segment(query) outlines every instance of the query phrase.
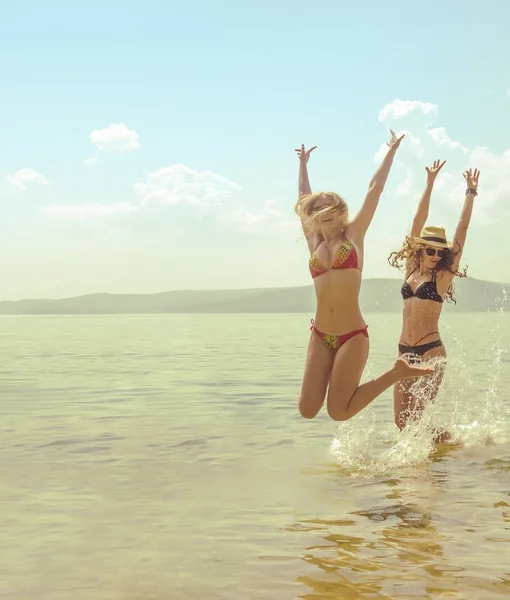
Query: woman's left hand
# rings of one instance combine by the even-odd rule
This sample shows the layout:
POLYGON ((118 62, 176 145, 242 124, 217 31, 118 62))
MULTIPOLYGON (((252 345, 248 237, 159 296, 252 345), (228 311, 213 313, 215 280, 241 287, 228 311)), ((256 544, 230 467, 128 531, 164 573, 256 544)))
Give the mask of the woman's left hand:
POLYGON ((477 189, 478 185, 479 178, 480 172, 478 169, 474 169, 474 174, 471 169, 470 169, 463 173, 463 175, 466 181, 467 185, 468 188, 477 189))
POLYGON ((405 134, 402 134, 398 139, 396 136, 393 130, 390 130, 391 138, 389 143, 385 143, 389 146, 390 149, 398 149, 402 140, 405 136, 405 134))

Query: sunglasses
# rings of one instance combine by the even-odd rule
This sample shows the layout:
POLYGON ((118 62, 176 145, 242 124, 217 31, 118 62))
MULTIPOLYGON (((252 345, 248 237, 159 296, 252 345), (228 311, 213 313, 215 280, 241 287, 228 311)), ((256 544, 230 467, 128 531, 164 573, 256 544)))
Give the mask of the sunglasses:
POLYGON ((428 246, 425 250, 425 251, 428 256, 433 256, 437 253, 438 256, 442 259, 446 258, 448 255, 449 251, 446 249, 437 249, 429 247, 428 246))
POLYGON ((323 210, 327 209, 328 212, 334 213, 338 210, 338 206, 334 205, 322 205, 324 206, 314 207, 310 212, 310 214, 314 214, 323 210))

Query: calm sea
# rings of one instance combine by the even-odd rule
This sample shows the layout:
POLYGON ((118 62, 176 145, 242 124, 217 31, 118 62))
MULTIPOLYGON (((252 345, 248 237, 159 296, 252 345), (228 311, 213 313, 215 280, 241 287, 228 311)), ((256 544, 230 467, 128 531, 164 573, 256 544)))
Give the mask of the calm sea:
MULTIPOLYGON (((312 422, 301 419, 296 408, 311 315, 2 317, 0 504, 0 597, 19 600, 224 600, 478 599, 507 598, 510 594, 510 314, 450 314, 441 325, 450 360, 441 395, 423 423, 447 426, 463 443, 453 447, 433 447, 428 427, 398 435, 393 422, 391 392, 386 393, 352 421, 338 425, 322 414, 312 422)), ((394 362, 400 324, 400 315, 366 315, 371 336, 371 355, 366 376, 375 375, 394 362)))

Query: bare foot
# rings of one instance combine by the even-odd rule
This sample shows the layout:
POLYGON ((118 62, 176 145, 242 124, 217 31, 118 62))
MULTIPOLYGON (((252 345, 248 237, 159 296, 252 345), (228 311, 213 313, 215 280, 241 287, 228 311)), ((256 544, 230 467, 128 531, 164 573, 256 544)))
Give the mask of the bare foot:
POLYGON ((399 357, 396 361, 393 369, 399 380, 424 376, 425 375, 429 375, 434 373, 434 368, 430 367, 420 366, 411 365, 403 359, 399 357))

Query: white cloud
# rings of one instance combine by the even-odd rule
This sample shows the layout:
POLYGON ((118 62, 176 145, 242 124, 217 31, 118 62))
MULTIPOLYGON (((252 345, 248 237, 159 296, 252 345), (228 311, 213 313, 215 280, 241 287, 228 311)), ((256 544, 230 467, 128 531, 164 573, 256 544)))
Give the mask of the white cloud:
POLYGON ((286 229, 296 229, 297 233, 300 229, 299 220, 291 215, 285 215, 282 211, 277 202, 273 200, 266 200, 260 210, 256 211, 240 206, 225 213, 225 219, 236 224, 240 230, 249 233, 258 233, 261 231, 270 231, 286 229))
POLYGON ((181 164, 175 164, 148 174, 145 182, 135 184, 134 188, 141 200, 142 204, 154 203, 167 205, 184 204, 206 207, 213 206, 219 206, 234 192, 239 192, 242 188, 228 179, 210 171, 198 171, 181 164))
MULTIPOLYGON (((498 156, 485 147, 475 146, 469 156, 468 164, 466 168, 478 168, 480 171, 479 196, 475 199, 475 209, 478 205, 478 211, 484 213, 488 218, 491 214, 495 214, 495 207, 500 204, 504 206, 508 205, 508 199, 510 196, 510 181, 508 175, 510 172, 510 149, 506 150, 502 155, 498 156)), ((465 189, 465 183, 462 178, 462 193, 465 189)))
POLYGON ((402 142, 403 143, 407 141, 408 146, 409 145, 410 149, 417 158, 422 158, 424 154, 424 148, 421 139, 415 136, 408 132, 407 131, 406 136, 402 142))
POLYGON ((396 120, 418 111, 419 112, 426 116, 437 116, 438 109, 438 105, 428 102, 394 99, 391 103, 386 104, 381 110, 377 119, 381 122, 386 122, 389 120, 396 120))
POLYGON ((473 221, 482 224, 488 224, 500 219, 502 214, 501 207, 506 205, 510 196, 510 181, 507 176, 510 171, 510 148, 499 156, 491 152, 488 148, 476 146, 469 152, 462 165, 459 164, 458 174, 441 173, 435 185, 435 192, 440 200, 452 206, 461 207, 464 202, 466 185, 465 181, 461 173, 470 168, 474 170, 476 168, 480 170, 479 194, 475 200, 473 212, 473 221))
MULTIPOLYGON (((443 155, 440 159, 447 159, 447 163, 439 175, 434 187, 434 197, 432 209, 436 216, 440 214, 455 221, 464 202, 466 185, 461 173, 470 168, 477 168, 481 170, 479 194, 475 201, 472 222, 482 226, 505 217, 505 211, 510 195, 510 149, 500 155, 496 155, 487 148, 476 146, 468 148, 461 143, 451 139, 444 126, 431 128, 422 115, 436 117, 438 113, 438 106, 431 103, 395 100, 384 107, 379 114, 379 120, 386 124, 386 120, 397 119, 415 113, 420 117, 407 124, 408 129, 399 131, 398 136, 405 132, 406 136, 398 152, 398 165, 404 163, 406 170, 404 179, 397 183, 393 191, 396 196, 414 195, 419 196, 421 192, 422 180, 419 175, 426 165, 423 161, 424 151, 431 155, 439 147, 443 155)), ((379 164, 388 149, 384 143, 373 158, 379 164)))
POLYGON ((30 185, 46 185, 49 183, 45 176, 32 169, 26 168, 17 171, 13 176, 8 176, 9 181, 16 187, 24 192, 30 185))
POLYGON ((95 203, 78 205, 51 205, 42 209, 41 212, 52 216, 75 219, 87 219, 120 214, 126 214, 138 210, 138 207, 132 204, 119 202, 120 203, 104 204, 95 203))
POLYGON ((181 205, 193 209, 196 214, 203 216, 214 208, 213 217, 222 223, 227 223, 246 233, 270 232, 284 228, 300 227, 293 213, 286 215, 274 200, 266 200, 260 209, 248 207, 243 203, 240 194, 242 187, 225 177, 210 171, 199 171, 181 164, 175 164, 148 174, 145 182, 135 183, 135 191, 139 197, 142 206, 154 205, 181 205))
POLYGON ((84 161, 87 166, 89 166, 97 163, 97 157, 90 157, 92 158, 87 159, 84 161))
POLYGON ((510 89, 506 91, 507 98, 508 96, 510 99, 510 89))
POLYGON ((118 124, 111 124, 106 128, 92 131, 89 137, 90 141, 102 151, 109 152, 132 150, 136 149, 140 147, 139 140, 139 134, 133 130, 129 130, 123 122, 118 124))
POLYGON ((410 168, 406 168, 406 176, 404 180, 396 187, 395 192, 395 196, 406 196, 411 194, 414 188, 415 180, 414 173, 410 168))
POLYGON ((460 180, 461 177, 460 172, 456 178, 450 173, 446 172, 445 169, 447 169, 447 165, 445 165, 440 173, 437 178, 434 184, 434 192, 437 193, 437 192, 446 193, 460 180))
POLYGON ((436 144, 445 148, 451 149, 460 150, 466 154, 469 150, 460 143, 461 142, 456 142, 451 139, 446 132, 444 127, 438 127, 440 128, 429 129, 427 132, 432 138, 436 144))

